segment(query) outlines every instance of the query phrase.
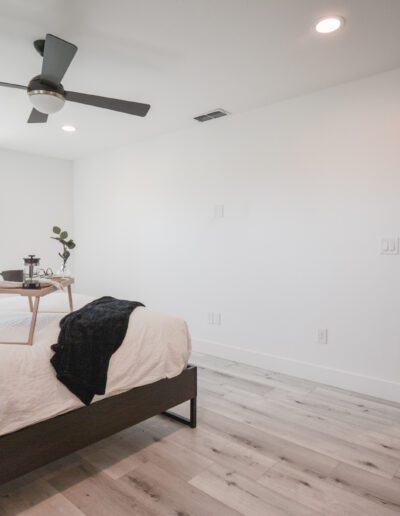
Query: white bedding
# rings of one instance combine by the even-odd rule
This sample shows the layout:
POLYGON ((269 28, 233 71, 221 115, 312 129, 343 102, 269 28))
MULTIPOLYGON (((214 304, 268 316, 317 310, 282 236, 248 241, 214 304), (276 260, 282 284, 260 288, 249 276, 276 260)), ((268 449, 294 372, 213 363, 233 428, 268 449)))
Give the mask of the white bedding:
MULTIPOLYGON (((56 379, 54 370, 50 363, 52 353, 50 346, 57 341, 60 319, 66 314, 50 313, 38 314, 34 346, 8 345, 0 345, 0 436, 80 407, 84 406, 67 388, 56 379)), ((121 346, 111 358, 109 369, 106 396, 95 396, 94 402, 106 397, 121 393, 132 388, 176 376, 186 367, 191 349, 190 337, 186 323, 181 319, 154 312, 146 308, 139 307, 131 315, 127 334, 121 346)), ((18 297, 4 297, 0 296, 0 340, 25 340, 29 329, 30 316, 27 298, 18 297)), ((40 310, 56 311, 61 310, 67 311, 66 295, 61 293, 47 296, 41 300, 40 310)), ((92 300, 91 297, 74 294, 74 309, 79 308, 92 300)))

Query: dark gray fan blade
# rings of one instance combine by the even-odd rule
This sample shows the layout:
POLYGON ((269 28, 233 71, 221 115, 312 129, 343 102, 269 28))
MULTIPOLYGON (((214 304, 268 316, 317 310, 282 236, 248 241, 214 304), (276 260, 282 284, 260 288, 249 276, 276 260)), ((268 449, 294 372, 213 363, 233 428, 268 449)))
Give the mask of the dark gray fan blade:
POLYGON ((111 98, 74 92, 65 91, 65 96, 66 100, 79 103, 125 113, 138 116, 145 117, 150 108, 150 105, 141 103, 133 102, 111 98))
POLYGON ((45 114, 40 112, 34 108, 33 108, 28 120, 28 123, 46 123, 48 118, 48 114, 45 114))
POLYGON ((46 37, 43 56, 43 60, 41 78, 57 85, 61 82, 77 50, 76 46, 70 43, 48 33, 46 37))
POLYGON ((28 88, 25 86, 19 85, 10 83, 0 82, 0 86, 5 87, 15 88, 20 89, 26 90, 28 88))

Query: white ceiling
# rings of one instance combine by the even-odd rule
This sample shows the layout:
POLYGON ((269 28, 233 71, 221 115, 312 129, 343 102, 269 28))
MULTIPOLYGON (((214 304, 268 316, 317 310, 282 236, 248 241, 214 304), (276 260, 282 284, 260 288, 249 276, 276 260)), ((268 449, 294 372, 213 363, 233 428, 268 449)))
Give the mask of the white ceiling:
POLYGON ((89 155, 107 147, 112 147, 198 124, 191 117, 219 107, 234 113, 400 66, 400 0, 34 0, 0 0, 0 81, 27 84, 32 77, 40 72, 41 60, 31 43, 49 32, 76 44, 79 50, 63 81, 64 87, 70 90, 150 103, 153 107, 145 119, 67 102, 63 111, 49 117, 49 124, 26 124, 31 106, 25 91, 0 88, 0 146, 69 159, 89 155), (313 30, 314 20, 329 14, 340 14, 346 18, 345 28, 337 33, 323 36, 313 30), (72 134, 59 130, 63 124, 74 124, 78 130, 72 134))

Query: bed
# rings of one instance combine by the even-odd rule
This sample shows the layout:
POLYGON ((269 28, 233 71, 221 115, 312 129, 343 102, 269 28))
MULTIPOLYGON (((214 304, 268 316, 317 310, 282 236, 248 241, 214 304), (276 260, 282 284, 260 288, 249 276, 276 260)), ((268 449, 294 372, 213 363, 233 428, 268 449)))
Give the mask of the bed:
MULTIPOLYGON (((157 313, 142 307, 136 309, 131 315, 126 336, 121 346, 110 361, 106 395, 96 396, 92 404, 86 407, 63 385, 56 379, 54 371, 49 361, 52 353, 49 346, 57 341, 60 319, 67 310, 65 296, 55 294, 44 299, 38 319, 34 345, 32 347, 0 345, 0 484, 155 415, 164 413, 195 428, 196 422, 197 372, 195 367, 187 365, 191 350, 190 337, 186 323, 181 319, 157 313), (166 411, 186 401, 190 401, 190 418, 185 418, 166 411)), ((17 340, 22 332, 26 332, 30 314, 24 299, 12 297, 0 300, 0 330, 2 338, 17 340)), ((74 295, 75 308, 79 308, 93 299, 87 296, 74 295)))

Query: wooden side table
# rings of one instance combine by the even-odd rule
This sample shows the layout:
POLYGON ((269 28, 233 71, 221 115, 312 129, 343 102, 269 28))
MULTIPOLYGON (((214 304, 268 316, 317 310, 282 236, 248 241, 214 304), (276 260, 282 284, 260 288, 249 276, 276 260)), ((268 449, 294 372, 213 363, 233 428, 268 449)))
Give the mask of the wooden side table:
MULTIPOLYGON (((28 298, 30 310, 32 315, 28 338, 27 342, 4 342, 0 341, 0 344, 10 344, 33 345, 34 336, 40 299, 45 296, 53 293, 59 290, 54 285, 50 285, 37 289, 9 288, 0 288, 0 294, 16 294, 28 298)), ((74 282, 74 278, 65 278, 58 280, 63 286, 67 288, 67 292, 70 312, 73 312, 73 304, 72 291, 71 287, 74 282)))

